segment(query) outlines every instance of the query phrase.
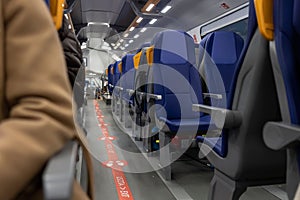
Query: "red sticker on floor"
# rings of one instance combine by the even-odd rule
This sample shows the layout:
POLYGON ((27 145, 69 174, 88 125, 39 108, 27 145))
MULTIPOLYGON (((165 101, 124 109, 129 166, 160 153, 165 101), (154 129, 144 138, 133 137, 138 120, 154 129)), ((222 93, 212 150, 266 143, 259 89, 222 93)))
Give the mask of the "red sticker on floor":
POLYGON ((100 129, 101 129, 103 136, 98 138, 98 140, 104 141, 105 146, 107 153, 108 161, 101 164, 107 167, 111 168, 119 200, 134 200, 124 172, 123 173, 122 168, 128 165, 127 161, 125 160, 119 160, 113 144, 112 141, 116 139, 116 137, 112 136, 109 135, 109 132, 107 128, 108 124, 106 124, 104 120, 104 116, 102 115, 101 110, 97 101, 94 101, 96 111, 100 129))
POLYGON ((98 140, 105 141, 103 140, 108 140, 112 141, 116 139, 116 137, 110 136, 109 137, 103 136, 104 137, 99 137, 98 140))

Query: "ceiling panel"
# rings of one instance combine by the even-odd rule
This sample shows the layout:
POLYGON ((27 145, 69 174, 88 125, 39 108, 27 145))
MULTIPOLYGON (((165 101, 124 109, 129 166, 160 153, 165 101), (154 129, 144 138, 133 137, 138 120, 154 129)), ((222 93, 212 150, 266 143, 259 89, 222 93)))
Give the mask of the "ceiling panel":
MULTIPOLYGON (((135 16, 127 1, 125 0, 79 0, 79 3, 75 7, 72 13, 75 28, 78 27, 86 26, 88 22, 105 23, 110 24, 110 28, 101 25, 97 28, 93 27, 86 28, 82 35, 86 37, 97 37, 109 41, 116 41, 119 36, 112 38, 111 37, 122 30, 125 30, 131 23, 135 16)), ((153 12, 157 13, 165 6, 164 1, 173 8, 161 18, 153 25, 148 24, 149 20, 144 19, 140 25, 152 27, 164 28, 182 30, 187 31, 199 25, 249 1, 247 0, 174 0, 162 0, 160 8, 154 8, 153 12), (220 5, 225 2, 230 8, 226 9, 220 5)), ((148 0, 133 0, 137 7, 141 9, 148 0)), ((148 36, 144 38, 140 37, 140 42, 147 40, 148 36)), ((130 37, 133 37, 134 33, 132 33, 130 37)))
POLYGON ((173 7, 167 14, 163 19, 158 20, 155 26, 175 29, 179 29, 187 31, 197 26, 226 12, 243 4, 249 0, 228 0, 224 1, 216 0, 171 0, 173 1, 169 4, 173 6, 173 7), (225 9, 219 5, 225 2, 231 7, 229 9, 225 9))
POLYGON ((78 23, 99 22, 103 22, 107 23, 114 24, 118 17, 125 2, 125 0, 81 0, 80 3, 80 8, 77 8, 77 15, 75 12, 74 24, 78 23), (78 12, 82 12, 81 19, 82 17, 81 21, 78 17, 79 16, 78 12))

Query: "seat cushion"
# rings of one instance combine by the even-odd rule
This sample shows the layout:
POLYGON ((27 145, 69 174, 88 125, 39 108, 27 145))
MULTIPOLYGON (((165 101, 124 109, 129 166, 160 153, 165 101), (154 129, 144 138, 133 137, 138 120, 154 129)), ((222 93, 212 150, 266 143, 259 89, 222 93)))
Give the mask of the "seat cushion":
POLYGON ((160 121, 165 123, 168 128, 169 128, 170 132, 172 132, 176 133, 179 129, 180 126, 180 131, 185 131, 183 132, 190 131, 196 131, 194 130, 200 131, 204 131, 208 130, 209 127, 211 122, 210 123, 211 119, 210 116, 206 115, 199 118, 185 119, 167 119, 163 117, 159 117, 159 119, 160 121))

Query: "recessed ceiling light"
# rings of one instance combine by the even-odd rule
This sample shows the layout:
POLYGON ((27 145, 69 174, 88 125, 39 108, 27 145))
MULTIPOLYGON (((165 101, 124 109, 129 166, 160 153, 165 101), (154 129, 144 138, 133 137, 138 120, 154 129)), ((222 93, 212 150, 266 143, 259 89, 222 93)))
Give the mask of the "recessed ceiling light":
POLYGON ((149 4, 149 5, 146 9, 147 12, 151 11, 155 5, 153 3, 149 4))
POLYGON ((157 20, 158 19, 153 19, 148 23, 150 24, 154 24, 157 20))
POLYGON ((165 13, 169 11, 172 7, 173 6, 166 6, 161 12, 161 13, 165 13))
POLYGON ((137 33, 134 37, 135 39, 139 37, 139 35, 137 33))
POLYGON ((142 32, 142 33, 146 31, 148 29, 146 28, 142 28, 140 32, 142 32))
POLYGON ((130 44, 125 44, 125 47, 128 47, 129 45, 130 44))
POLYGON ((126 38, 130 35, 127 33, 123 35, 125 36, 124 37, 126 38))
POLYGON ((102 25, 103 26, 104 25, 108 27, 110 27, 110 24, 109 23, 99 22, 88 22, 88 26, 91 25, 102 25))
POLYGON ((120 40, 121 44, 124 40, 122 39, 120 40))
POLYGON ((131 31, 132 31, 136 28, 134 27, 132 27, 128 30, 131 31))
POLYGON ((135 41, 131 40, 130 39, 129 43, 133 43, 135 41))
POLYGON ((141 17, 139 17, 136 22, 139 23, 144 19, 141 17))

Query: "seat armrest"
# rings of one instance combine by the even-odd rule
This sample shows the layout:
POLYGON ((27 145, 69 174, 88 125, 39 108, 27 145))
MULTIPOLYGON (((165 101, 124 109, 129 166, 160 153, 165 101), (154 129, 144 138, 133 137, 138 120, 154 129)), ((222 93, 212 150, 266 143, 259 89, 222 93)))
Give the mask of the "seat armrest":
POLYGON ((277 150, 283 149, 295 144, 296 142, 300 143, 300 126, 290 124, 282 122, 267 122, 264 127, 263 131, 263 135, 264 141, 267 146, 272 149, 277 150))
POLYGON ((139 99, 144 100, 146 99, 146 94, 147 93, 143 92, 136 91, 136 95, 139 99))
POLYGON ((115 86, 115 90, 116 89, 120 91, 123 91, 123 88, 119 86, 115 86))
POLYGON ((145 97, 147 95, 145 94, 147 93, 143 92, 136 91, 136 93, 138 96, 145 97))
POLYGON ((135 91, 131 89, 128 89, 126 90, 131 97, 133 95, 135 91))
POLYGON ((221 99, 223 98, 221 94, 206 93, 203 93, 203 97, 206 98, 221 99))
POLYGON ((192 107, 193 111, 206 113, 207 114, 211 115, 213 122, 216 126, 216 127, 220 129, 227 128, 237 128, 241 125, 242 121, 242 116, 240 112, 238 111, 234 111, 226 109, 209 106, 200 104, 193 104, 192 107))
POLYGON ((162 100, 162 95, 153 94, 149 93, 145 94, 147 95, 147 101, 149 102, 150 99, 158 100, 162 100))
POLYGON ((73 193, 72 192, 73 187, 75 170, 77 152, 78 144, 74 141, 70 141, 72 142, 67 143, 64 148, 50 159, 47 164, 42 176, 44 195, 45 200, 52 200, 56 199, 63 200, 71 199, 73 193))

